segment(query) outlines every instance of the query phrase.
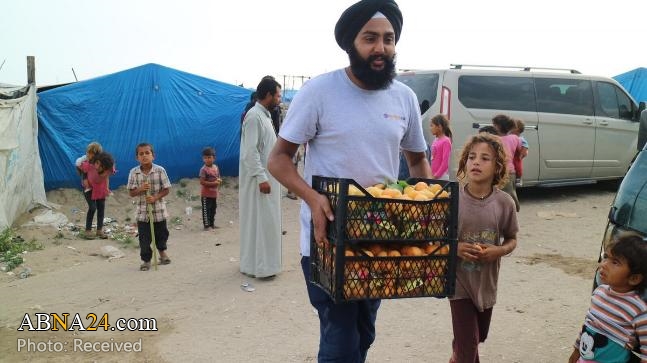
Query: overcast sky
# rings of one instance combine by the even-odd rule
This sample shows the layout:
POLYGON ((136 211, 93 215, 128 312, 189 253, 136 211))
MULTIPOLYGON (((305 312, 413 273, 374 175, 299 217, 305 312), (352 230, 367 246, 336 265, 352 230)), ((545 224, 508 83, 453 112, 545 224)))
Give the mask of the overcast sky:
MULTIPOLYGON (((3 0, 0 9, 0 83, 26 84, 26 55, 36 56, 36 84, 45 85, 75 81, 73 70, 80 81, 150 63, 155 63, 225 82, 253 87, 266 74, 275 75, 282 84, 283 76, 312 76, 347 65, 347 56, 335 43, 333 29, 340 14, 355 0, 259 0, 236 1, 180 0, 3 0)), ((468 0, 462 1, 398 0, 404 19, 402 35, 397 47, 399 69, 444 69, 452 63, 573 68, 585 73, 606 76, 614 76, 647 64, 647 32, 644 28, 647 0, 588 1, 546 0, 541 2, 468 0)), ((283 88, 297 87, 299 82, 288 79, 283 88)))

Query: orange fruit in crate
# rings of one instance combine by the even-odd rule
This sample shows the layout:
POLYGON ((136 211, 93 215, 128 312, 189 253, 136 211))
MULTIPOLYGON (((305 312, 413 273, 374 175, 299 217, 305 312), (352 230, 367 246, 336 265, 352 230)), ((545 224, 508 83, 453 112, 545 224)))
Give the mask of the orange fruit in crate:
POLYGON ((398 197, 402 195, 402 191, 401 193, 400 190, 392 188, 388 188, 384 189, 381 195, 381 197, 387 197, 394 198, 398 197))
MULTIPOLYGON (((414 199, 405 194, 404 194, 400 196, 395 198, 395 199, 402 200, 412 200, 414 199)), ((408 210, 409 204, 402 204, 402 209, 404 210, 408 210)))
MULTIPOLYGON (((371 266, 372 270, 370 270, 374 273, 378 273, 386 269, 385 266, 385 262, 380 259, 376 258, 372 261, 371 266)), ((387 256, 387 252, 383 250, 374 255, 376 256, 374 257, 385 257, 387 256)))
POLYGON ((371 251, 375 257, 377 255, 383 250, 383 246, 377 243, 373 243, 373 244, 368 245, 367 249, 371 251))
POLYGON ((441 190, 442 190, 442 186, 439 184, 431 184, 430 186, 429 184, 428 190, 434 194, 435 194, 441 190))
POLYGON ((367 249, 362 249, 362 251, 366 256, 370 257, 374 257, 374 255, 372 251, 367 249))
POLYGON ((384 190, 374 186, 371 186, 366 189, 372 197, 378 198, 382 195, 383 191, 384 190))
POLYGON ((383 298, 391 298, 395 295, 396 291, 395 283, 395 279, 390 276, 389 274, 385 275, 383 279, 380 279, 381 284, 380 289, 380 293, 383 298))
POLYGON ((399 203, 393 202, 394 203, 386 202, 388 203, 384 203, 384 208, 387 214, 387 216, 391 217, 395 215, 397 215, 401 212, 399 203))
POLYGON ((433 253, 435 251, 440 247, 438 242, 429 242, 424 245, 424 253, 428 255, 433 253))
POLYGON ((367 281, 347 280, 344 284, 344 297, 349 300, 354 299, 365 298, 368 286, 367 281))
POLYGON ((444 289, 443 282, 442 278, 436 277, 435 276, 434 278, 427 280, 424 287, 425 289, 425 294, 430 295, 438 295, 443 293, 444 289))
POLYGON ((418 192, 414 197, 413 200, 418 201, 428 201, 430 198, 431 197, 422 192, 418 192))
POLYGON ((428 184, 426 182, 420 181, 414 185, 414 189, 417 191, 420 191, 425 190, 428 188, 428 184))
POLYGON ((345 256, 351 257, 356 255, 354 253, 349 247, 346 247, 345 252, 345 256))
POLYGON ((352 184, 348 186, 348 195, 353 196, 365 196, 365 195, 359 188, 352 184))
POLYGON ((407 246, 402 247, 401 251, 400 251, 402 255, 407 256, 422 256, 424 253, 422 249, 420 247, 416 246, 406 245, 407 246))
POLYGON ((413 195, 417 194, 417 193, 414 186, 408 185, 410 186, 406 186, 403 190, 403 194, 408 196, 412 198, 413 198, 413 195))
POLYGON ((346 226, 346 230, 348 237, 352 239, 356 238, 360 238, 363 236, 363 232, 362 227, 363 221, 355 220, 351 220, 349 221, 348 221, 346 226))
POLYGON ((395 249, 392 249, 388 251, 388 256, 391 257, 398 257, 402 255, 399 250, 395 249))
POLYGON ((424 255, 424 252, 420 247, 416 246, 410 246, 408 250, 409 256, 420 256, 424 255))

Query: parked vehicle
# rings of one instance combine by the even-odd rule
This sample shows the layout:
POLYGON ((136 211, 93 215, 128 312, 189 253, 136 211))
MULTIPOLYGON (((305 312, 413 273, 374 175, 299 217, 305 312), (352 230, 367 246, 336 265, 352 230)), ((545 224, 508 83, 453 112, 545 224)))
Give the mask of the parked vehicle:
POLYGON ((527 67, 500 67, 453 65, 448 70, 406 71, 398 74, 397 79, 406 84, 416 93, 420 104, 427 141, 432 141, 428 125, 430 118, 439 113, 444 114, 450 119, 454 145, 450 175, 455 175, 461 147, 468 136, 475 134, 480 127, 490 125, 492 117, 498 114, 504 114, 523 120, 526 125, 524 135, 529 144, 529 155, 524 161, 523 186, 556 186, 591 183, 601 180, 619 179, 624 176, 636 154, 639 114, 645 107, 643 103, 640 107, 615 79, 586 75, 574 70, 542 69, 527 67))
MULTIPOLYGON (((640 119, 639 142, 639 146, 642 146, 641 150, 634 161, 619 187, 613 203, 609 212, 607 226, 601 244, 599 261, 601 261, 603 253, 610 242, 621 232, 630 231, 640 233, 643 237, 647 237, 647 145, 645 142, 647 139, 647 111, 643 111, 640 119)), ((594 287, 599 284, 599 276, 596 270, 596 275, 594 283, 594 287)))

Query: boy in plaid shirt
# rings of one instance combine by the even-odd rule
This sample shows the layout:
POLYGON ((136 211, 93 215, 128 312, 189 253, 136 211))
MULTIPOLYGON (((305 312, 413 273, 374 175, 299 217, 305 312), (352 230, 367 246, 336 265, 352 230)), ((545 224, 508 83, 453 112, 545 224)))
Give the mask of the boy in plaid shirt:
POLYGON ((127 188, 131 197, 139 197, 139 202, 137 206, 136 218, 138 225, 138 231, 140 247, 140 256, 143 262, 139 270, 146 271, 150 269, 150 261, 152 257, 152 250, 150 246, 152 240, 149 217, 147 208, 149 204, 152 206, 153 222, 156 246, 160 255, 160 264, 165 265, 171 262, 166 252, 169 233, 167 227, 166 219, 168 218, 164 197, 169 194, 171 184, 164 168, 153 163, 154 156, 153 145, 146 143, 140 143, 136 148, 136 157, 140 165, 131 169, 129 173, 127 188))

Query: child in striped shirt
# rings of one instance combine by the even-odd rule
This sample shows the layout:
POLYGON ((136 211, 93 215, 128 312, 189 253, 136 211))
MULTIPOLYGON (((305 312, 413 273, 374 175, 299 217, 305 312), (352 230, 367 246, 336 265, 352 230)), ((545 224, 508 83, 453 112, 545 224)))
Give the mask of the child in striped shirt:
POLYGON ((569 363, 582 362, 596 362, 600 363, 619 362, 647 361, 647 305, 641 296, 647 285, 647 241, 635 233, 626 233, 619 236, 617 240, 606 249, 599 267, 599 276, 602 284, 594 290, 582 330, 576 341, 574 350, 569 359, 569 363))

